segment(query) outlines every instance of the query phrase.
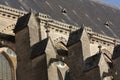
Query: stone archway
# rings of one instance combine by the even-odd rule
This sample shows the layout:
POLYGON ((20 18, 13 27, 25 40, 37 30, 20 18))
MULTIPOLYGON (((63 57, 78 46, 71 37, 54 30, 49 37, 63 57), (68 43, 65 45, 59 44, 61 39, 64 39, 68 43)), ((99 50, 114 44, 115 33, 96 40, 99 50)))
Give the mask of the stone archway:
POLYGON ((69 69, 70 69, 69 66, 65 63, 61 61, 59 61, 57 62, 58 76, 60 80, 70 80, 70 72, 69 72, 69 69), (61 73, 61 76, 60 76, 60 73, 61 73), (60 78, 61 77, 61 78, 60 78))
POLYGON ((17 60, 15 52, 11 49, 6 47, 2 47, 1 49, 0 47, 0 65, 1 63, 0 68, 0 74, 1 72, 0 76, 0 80, 16 80, 16 72, 17 62, 16 58, 17 60))
POLYGON ((56 79, 61 80, 70 80, 70 76, 69 69, 70 69, 68 65, 64 62, 60 60, 56 60, 55 62, 52 62, 48 68, 49 72, 50 70, 52 74, 50 74, 55 76, 53 77, 51 77, 50 80, 56 79), (69 79, 68 77, 69 75, 69 79))

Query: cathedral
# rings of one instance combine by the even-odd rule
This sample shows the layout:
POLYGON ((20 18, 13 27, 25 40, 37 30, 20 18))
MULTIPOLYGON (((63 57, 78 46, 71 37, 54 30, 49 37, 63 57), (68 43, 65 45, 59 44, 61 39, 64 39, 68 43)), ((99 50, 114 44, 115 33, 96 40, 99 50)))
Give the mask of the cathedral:
POLYGON ((103 3, 101 0, 0 0, 0 80, 120 80, 120 61, 119 63, 120 57, 120 8, 103 3))

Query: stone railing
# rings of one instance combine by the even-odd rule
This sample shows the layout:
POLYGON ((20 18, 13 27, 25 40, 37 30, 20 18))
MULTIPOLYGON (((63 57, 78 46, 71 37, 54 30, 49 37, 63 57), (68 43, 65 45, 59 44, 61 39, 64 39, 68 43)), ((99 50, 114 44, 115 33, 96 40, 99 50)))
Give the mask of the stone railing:
POLYGON ((48 22, 50 25, 55 26, 61 29, 70 30, 70 26, 71 26, 71 30, 74 31, 80 28, 73 25, 68 24, 55 20, 50 18, 50 16, 40 13, 37 15, 39 16, 37 17, 45 22, 43 23, 48 22))
POLYGON ((0 11, 11 14, 12 15, 20 16, 21 14, 21 16, 27 13, 27 12, 20 10, 12 8, 2 5, 0 5, 0 11))
POLYGON ((120 40, 118 39, 107 36, 103 35, 93 31, 92 28, 88 27, 85 27, 86 31, 91 37, 91 38, 95 38, 102 41, 108 42, 114 44, 120 44, 120 40))

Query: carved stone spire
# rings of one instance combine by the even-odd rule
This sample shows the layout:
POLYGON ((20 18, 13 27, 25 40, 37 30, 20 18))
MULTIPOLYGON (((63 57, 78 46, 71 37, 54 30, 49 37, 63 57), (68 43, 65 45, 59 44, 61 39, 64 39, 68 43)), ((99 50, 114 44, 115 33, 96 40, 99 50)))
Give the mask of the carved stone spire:
POLYGON ((72 31, 72 26, 70 24, 69 28, 71 34, 72 31))
POLYGON ((103 51, 101 50, 102 46, 100 45, 98 46, 99 50, 99 54, 100 53, 103 51))
POLYGON ((49 26, 48 21, 47 23, 46 21, 45 26, 46 30, 47 38, 49 37, 49 31, 50 33, 49 26))

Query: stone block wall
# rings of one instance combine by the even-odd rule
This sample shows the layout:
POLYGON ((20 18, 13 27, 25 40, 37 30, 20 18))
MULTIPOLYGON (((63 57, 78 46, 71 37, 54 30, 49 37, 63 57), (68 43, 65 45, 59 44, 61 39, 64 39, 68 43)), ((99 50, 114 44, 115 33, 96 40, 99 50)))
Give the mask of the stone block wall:
POLYGON ((16 46, 17 60, 17 76, 18 80, 29 80, 27 79, 32 80, 33 80, 32 77, 32 62, 30 58, 31 55, 30 52, 31 54, 30 50, 31 52, 29 40, 27 39, 29 39, 29 35, 28 28, 26 28, 22 30, 17 33, 15 39, 16 37, 16 43, 17 41, 16 46))
MULTIPOLYGON (((46 55, 44 54, 40 56, 35 58, 36 59, 32 59, 32 72, 33 80, 48 80, 47 66, 46 61, 46 55)), ((52 75, 51 77, 53 77, 52 75)))
POLYGON ((96 67, 88 71, 87 72, 85 75, 84 79, 82 80, 101 80, 100 73, 100 71, 98 67, 96 67))
POLYGON ((113 76, 114 80, 120 80, 120 58, 119 57, 113 60, 113 76))

